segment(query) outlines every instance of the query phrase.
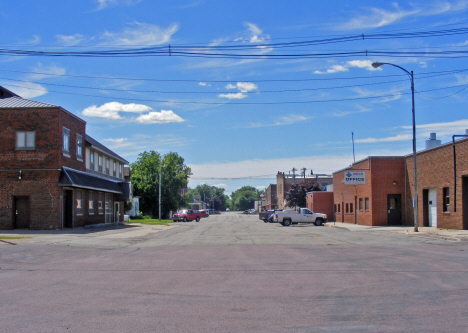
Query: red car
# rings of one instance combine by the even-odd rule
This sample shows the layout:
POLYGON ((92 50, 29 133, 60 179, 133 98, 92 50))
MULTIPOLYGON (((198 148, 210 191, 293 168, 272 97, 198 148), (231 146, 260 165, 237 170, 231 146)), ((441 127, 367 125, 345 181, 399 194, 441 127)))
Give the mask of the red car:
POLYGON ((173 215, 173 222, 179 221, 183 221, 184 222, 196 220, 196 222, 199 222, 201 218, 201 214, 200 212, 189 209, 185 210, 181 210, 174 214, 173 215))

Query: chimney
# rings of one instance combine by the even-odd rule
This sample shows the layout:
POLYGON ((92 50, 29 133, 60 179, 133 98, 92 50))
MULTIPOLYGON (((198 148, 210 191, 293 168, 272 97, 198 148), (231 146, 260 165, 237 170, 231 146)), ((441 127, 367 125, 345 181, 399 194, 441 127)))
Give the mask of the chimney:
POLYGON ((437 147, 441 145, 441 140, 436 140, 436 133, 430 133, 430 137, 429 140, 426 140, 426 149, 431 149, 437 147))

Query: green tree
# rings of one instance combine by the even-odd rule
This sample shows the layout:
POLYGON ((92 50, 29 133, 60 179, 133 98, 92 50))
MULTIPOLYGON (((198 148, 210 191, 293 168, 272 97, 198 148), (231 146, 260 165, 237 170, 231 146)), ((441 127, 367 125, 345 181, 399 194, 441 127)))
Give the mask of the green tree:
POLYGON ((176 153, 172 152, 166 155, 161 159, 161 155, 155 151, 145 152, 139 154, 137 161, 131 164, 131 179, 134 195, 140 197, 140 209, 145 213, 155 217, 159 215, 159 172, 161 164, 161 210, 162 216, 166 216, 170 210, 175 211, 181 206, 185 204, 185 198, 180 195, 180 190, 186 187, 191 171, 184 163, 184 159, 176 153))
POLYGON ((289 190, 286 194, 285 198, 287 202, 287 206, 292 207, 306 207, 306 193, 313 191, 322 191, 322 186, 316 182, 310 181, 303 181, 303 182, 292 184, 289 190))
POLYGON ((229 197, 224 193, 225 189, 214 186, 211 186, 206 184, 197 185, 194 189, 188 189, 186 197, 188 202, 192 202, 195 195, 200 196, 201 201, 204 201, 210 207, 214 207, 214 209, 225 210, 229 205, 229 197))
POLYGON ((246 210, 254 207, 255 203, 254 202, 259 199, 259 195, 265 191, 260 191, 251 186, 244 186, 239 189, 235 191, 231 194, 231 208, 234 210, 238 209, 241 210, 246 210))

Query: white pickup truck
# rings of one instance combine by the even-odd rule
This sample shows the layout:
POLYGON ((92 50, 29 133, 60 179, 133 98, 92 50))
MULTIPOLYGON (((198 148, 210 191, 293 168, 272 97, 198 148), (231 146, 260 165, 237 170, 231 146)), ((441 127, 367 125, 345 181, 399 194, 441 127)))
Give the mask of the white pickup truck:
POLYGON ((274 220, 284 226, 290 226, 291 224, 302 223, 313 223, 317 226, 321 226, 323 223, 327 222, 327 214, 315 213, 310 210, 306 208, 300 208, 299 211, 279 211, 275 213, 274 220))

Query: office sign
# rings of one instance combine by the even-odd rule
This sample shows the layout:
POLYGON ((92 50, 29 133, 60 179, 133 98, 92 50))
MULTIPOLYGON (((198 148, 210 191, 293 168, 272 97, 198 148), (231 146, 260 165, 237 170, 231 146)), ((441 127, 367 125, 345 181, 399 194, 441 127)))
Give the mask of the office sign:
POLYGON ((347 171, 349 172, 345 172, 344 177, 344 182, 345 184, 354 185, 358 185, 365 184, 365 172, 353 172, 347 171))

